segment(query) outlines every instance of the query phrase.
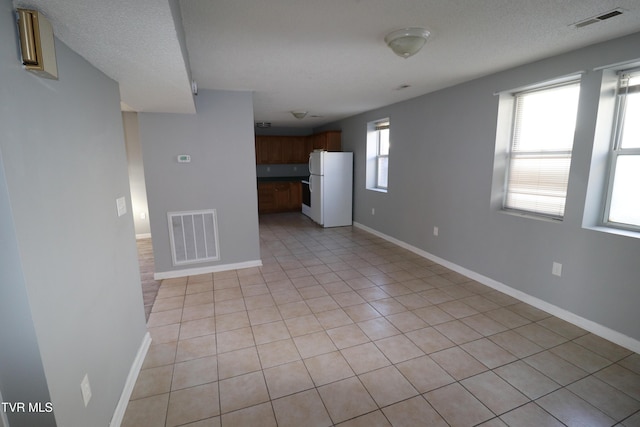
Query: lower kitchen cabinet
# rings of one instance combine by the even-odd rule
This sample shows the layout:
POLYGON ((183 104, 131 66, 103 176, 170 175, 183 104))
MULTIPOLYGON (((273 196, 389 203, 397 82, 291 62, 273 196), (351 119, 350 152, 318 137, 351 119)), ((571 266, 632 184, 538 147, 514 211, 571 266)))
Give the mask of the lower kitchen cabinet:
POLYGON ((300 181, 278 181, 274 182, 258 182, 258 209, 259 213, 269 213, 293 211, 300 211, 302 202, 301 185, 300 181))

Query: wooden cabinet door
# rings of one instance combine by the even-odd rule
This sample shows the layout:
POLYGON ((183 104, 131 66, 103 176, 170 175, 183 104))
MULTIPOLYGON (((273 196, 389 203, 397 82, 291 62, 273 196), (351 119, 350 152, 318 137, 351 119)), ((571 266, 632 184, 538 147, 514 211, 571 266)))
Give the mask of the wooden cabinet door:
POLYGON ((307 138, 295 136, 290 138, 290 142, 292 149, 291 163, 295 163, 298 164, 303 163, 307 163, 308 159, 307 143, 307 138))
POLYGON ((276 211, 288 211, 290 204, 290 190, 288 182, 280 182, 274 183, 275 205, 276 211))
POLYGON ((302 199, 302 189, 300 181, 284 181, 282 182, 264 182, 258 183, 258 209, 259 213, 268 213, 294 211, 301 211, 302 199))
POLYGON ((313 135, 313 149, 320 149, 330 151, 341 151, 341 131, 328 131, 313 135))
POLYGON ((314 142, 313 136, 307 136, 309 137, 305 137, 305 159, 304 163, 308 163, 310 154, 314 150, 313 146, 314 142))
POLYGON ((256 136, 256 164, 276 164, 283 163, 282 159, 283 155, 282 150, 282 142, 281 137, 267 136, 256 136))
POLYGON ((280 137, 279 141, 281 153, 280 163, 284 164, 293 163, 294 153, 294 141, 289 137, 280 137))
POLYGON ((326 137, 325 142, 325 146, 327 151, 342 151, 341 142, 341 131, 329 131, 325 133, 326 137))
POLYGON ((267 142, 265 138, 261 136, 256 136, 255 142, 256 164, 265 164, 267 161, 267 142))
POLYGON ((277 164, 282 163, 282 159, 283 155, 282 150, 282 141, 278 138, 269 138, 269 141, 267 145, 268 149, 268 164, 277 164))
POLYGON ((324 138, 322 134, 315 134, 311 136, 312 140, 312 146, 313 150, 320 149, 324 149, 324 138))
POLYGON ((274 183, 258 183, 258 209, 259 213, 276 212, 276 204, 274 183))
POLYGON ((302 187, 301 182, 297 181, 289 182, 289 190, 290 194, 289 199, 289 210, 294 211, 301 211, 302 207, 302 187))

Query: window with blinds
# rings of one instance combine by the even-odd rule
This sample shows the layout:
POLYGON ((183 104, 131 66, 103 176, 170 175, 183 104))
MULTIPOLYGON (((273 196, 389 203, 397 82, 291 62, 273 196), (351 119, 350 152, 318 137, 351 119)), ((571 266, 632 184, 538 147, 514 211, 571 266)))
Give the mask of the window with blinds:
POLYGON ((620 74, 617 95, 617 110, 614 137, 610 158, 610 170, 609 189, 607 199, 605 222, 610 225, 637 230, 640 229, 640 76, 640 70, 636 69, 632 71, 625 71, 620 74))
POLYGON ((568 82, 521 92, 514 94, 515 100, 512 139, 508 156, 508 163, 504 209, 519 211, 556 218, 564 217, 565 204, 578 107, 579 91, 579 80, 573 80, 568 82))
POLYGON ((388 173, 389 151, 390 144, 389 133, 390 124, 388 120, 386 121, 376 123, 375 128, 377 136, 376 161, 376 187, 382 189, 388 189, 388 173))

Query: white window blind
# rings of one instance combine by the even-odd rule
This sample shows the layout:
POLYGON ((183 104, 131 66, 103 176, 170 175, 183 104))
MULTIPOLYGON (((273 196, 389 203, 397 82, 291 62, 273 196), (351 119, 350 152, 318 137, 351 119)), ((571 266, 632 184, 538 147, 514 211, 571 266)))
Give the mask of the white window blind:
POLYGON ((624 228, 640 229, 640 71, 636 70, 632 72, 623 72, 619 78, 617 118, 614 140, 611 155, 611 169, 610 188, 607 203, 607 222, 613 225, 619 224, 624 228))
POLYGON ((508 173, 504 204, 504 209, 522 211, 558 218, 562 218, 564 214, 566 196, 577 113, 579 93, 579 80, 515 94, 515 105, 512 142, 509 153, 508 173))

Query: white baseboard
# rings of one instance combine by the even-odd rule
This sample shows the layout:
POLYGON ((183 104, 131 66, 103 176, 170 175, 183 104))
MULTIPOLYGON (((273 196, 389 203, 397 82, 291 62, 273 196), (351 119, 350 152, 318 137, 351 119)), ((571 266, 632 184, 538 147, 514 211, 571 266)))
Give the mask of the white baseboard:
POLYGON ((492 279, 465 268, 392 237, 359 223, 353 222, 354 227, 358 228, 384 239, 416 254, 439 264, 476 281, 506 294, 566 321, 582 328, 592 333, 630 350, 636 353, 640 353, 640 341, 635 339, 566 310, 492 279))
POLYGON ((131 367, 120 398, 111 421, 108 427, 120 427, 124 417, 127 406, 140 371, 151 343, 151 337, 148 331, 144 336, 135 358, 131 367))
POLYGON ((143 239, 151 238, 151 234, 149 233, 143 233, 141 234, 136 234, 136 240, 143 239))
POLYGON ((203 274, 240 269, 262 266, 262 260, 253 260, 244 262, 212 266, 195 268, 176 270, 154 273, 154 279, 159 280, 182 277, 203 274))

